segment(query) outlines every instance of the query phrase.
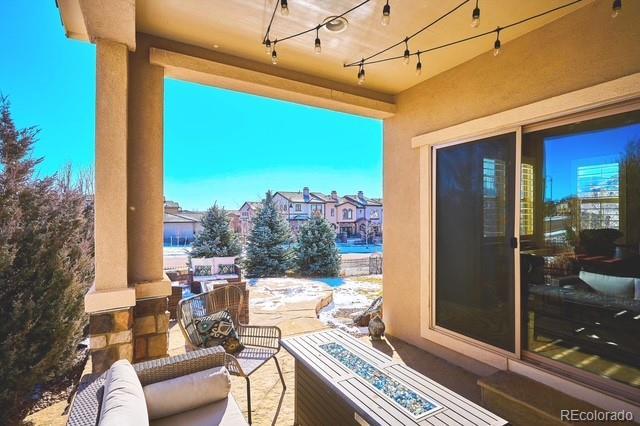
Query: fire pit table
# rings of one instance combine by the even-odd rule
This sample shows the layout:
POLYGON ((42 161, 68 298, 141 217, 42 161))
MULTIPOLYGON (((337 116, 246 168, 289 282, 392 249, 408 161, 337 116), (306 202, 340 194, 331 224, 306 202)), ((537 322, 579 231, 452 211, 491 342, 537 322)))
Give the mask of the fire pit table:
POLYGON ((339 330, 332 330, 303 335, 283 340, 282 345, 295 359, 295 425, 335 424, 340 425, 506 425, 507 421, 501 418, 434 381, 339 330))

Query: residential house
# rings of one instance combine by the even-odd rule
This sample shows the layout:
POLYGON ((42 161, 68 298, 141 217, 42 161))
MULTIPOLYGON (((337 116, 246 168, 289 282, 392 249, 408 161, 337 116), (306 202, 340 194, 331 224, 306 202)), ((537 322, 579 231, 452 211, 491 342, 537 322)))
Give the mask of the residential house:
POLYGON ((237 234, 241 234, 242 227, 241 224, 241 212, 238 210, 230 210, 226 212, 229 219, 229 225, 233 232, 237 234))
POLYGON ((180 207, 178 203, 173 201, 165 200, 164 207, 163 232, 163 240, 165 245, 187 245, 194 241, 196 235, 203 230, 201 220, 204 212, 184 210, 180 207))
POLYGON ((355 236, 367 239, 372 238, 378 239, 382 237, 383 225, 383 205, 381 199, 371 198, 365 197, 363 191, 358 191, 357 195, 346 195, 340 198, 337 204, 339 212, 338 219, 339 232, 342 238, 347 238, 355 236))
POLYGON ((277 191, 273 196, 274 203, 278 206, 279 211, 282 213, 289 223, 294 236, 298 234, 301 226, 311 217, 315 215, 324 217, 325 213, 325 203, 324 199, 310 192, 309 187, 304 187, 302 192, 297 192, 277 191))
POLYGON ((243 242, 247 239, 251 231, 252 227, 252 221, 258 209, 262 206, 262 202, 254 202, 246 201, 241 207, 238 211, 240 216, 239 215, 240 229, 240 235, 243 242))

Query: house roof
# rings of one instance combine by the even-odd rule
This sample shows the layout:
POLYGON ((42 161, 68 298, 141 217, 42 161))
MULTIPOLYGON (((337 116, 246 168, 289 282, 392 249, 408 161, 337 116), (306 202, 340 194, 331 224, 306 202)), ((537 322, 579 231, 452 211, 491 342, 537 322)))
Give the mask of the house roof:
POLYGON ((199 222, 200 218, 196 219, 196 218, 185 215, 181 212, 180 214, 176 214, 164 213, 164 218, 163 222, 166 223, 192 223, 199 222))
POLYGON ((252 209, 256 209, 256 210, 262 206, 262 202, 256 202, 248 201, 244 203, 243 204, 238 211, 242 210, 245 206, 245 205, 251 208, 252 209))
POLYGON ((344 198, 350 200, 354 204, 361 208, 366 206, 377 207, 382 207, 382 203, 379 199, 369 198, 364 196, 359 198, 358 195, 345 195, 344 198))
POLYGON ((298 203, 324 203, 324 201, 318 197, 314 195, 316 193, 310 193, 310 196, 308 200, 305 200, 303 192, 278 191, 273 195, 279 194, 286 199, 291 202, 298 203))

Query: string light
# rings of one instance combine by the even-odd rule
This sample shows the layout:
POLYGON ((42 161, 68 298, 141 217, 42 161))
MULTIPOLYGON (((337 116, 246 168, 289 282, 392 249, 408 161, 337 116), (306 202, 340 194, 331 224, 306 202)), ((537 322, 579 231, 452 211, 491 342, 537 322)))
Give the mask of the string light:
POLYGON ((264 44, 265 44, 265 51, 268 55, 272 53, 272 46, 271 41, 267 38, 264 44))
POLYGON ((278 57, 276 49, 276 46, 277 40, 273 42, 271 57, 272 64, 276 65, 278 62, 278 57))
POLYGON ((364 59, 359 66, 358 77, 358 84, 361 85, 365 82, 365 76, 364 63, 364 59))
POLYGON ((612 18, 616 18, 621 10, 622 8, 622 0, 614 0, 612 6, 612 15, 611 13, 612 18))
POLYGON ((501 29, 500 27, 497 27, 496 32, 496 40, 494 43, 494 56, 496 56, 500 54, 501 46, 501 42, 499 38, 501 29))
POLYGON ((319 25, 316 30, 315 47, 314 47, 316 55, 321 53, 321 41, 319 37, 319 33, 320 27, 319 25))
POLYGON ((420 54, 420 51, 417 51, 417 60, 416 69, 416 73, 419 77, 422 73, 422 66, 420 54))
POLYGON ((381 23, 383 26, 387 26, 390 22, 390 18, 391 8, 388 0, 387 1, 383 8, 381 23))
POLYGON ((405 42, 405 49, 403 57, 404 58, 403 60, 406 66, 407 65, 408 65, 410 61, 410 57, 411 55, 409 50, 408 43, 409 38, 407 37, 404 42, 405 42))
POLYGON ((473 28, 477 28, 479 26, 480 22, 480 9, 478 5, 478 0, 476 0, 475 8, 473 9, 472 16, 472 20, 471 25, 473 28))
POLYGON ((284 16, 288 16, 289 14, 288 4, 287 0, 280 0, 280 10, 282 15, 284 16))

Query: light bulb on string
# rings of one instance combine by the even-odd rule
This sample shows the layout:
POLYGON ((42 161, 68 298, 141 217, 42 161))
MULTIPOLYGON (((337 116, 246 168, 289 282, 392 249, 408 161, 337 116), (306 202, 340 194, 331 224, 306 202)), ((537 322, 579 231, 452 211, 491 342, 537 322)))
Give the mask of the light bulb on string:
POLYGON ((321 52, 321 41, 319 37, 319 31, 320 27, 319 25, 316 29, 316 35, 314 49, 316 54, 320 54, 321 52))
POLYGON ((405 38, 405 50, 403 56, 403 61, 405 65, 408 65, 410 61, 410 53, 408 45, 408 38, 409 37, 405 38))
POLYGON ((267 54, 271 54, 272 52, 272 44, 268 37, 264 43, 265 45, 265 53, 267 54))
POLYGON ((420 50, 419 52, 418 50, 417 55, 416 73, 419 77, 422 73, 422 66, 420 54, 420 50))
POLYGON ((274 41, 272 50, 271 57, 272 64, 276 65, 278 62, 278 57, 276 49, 276 42, 274 41))
POLYGON ((479 26, 480 22, 480 9, 478 5, 478 0, 476 0, 476 4, 474 10, 473 8, 472 17, 471 27, 476 28, 479 26))
POLYGON ((622 0, 614 0, 612 6, 612 15, 611 13, 612 18, 616 18, 619 14, 622 8, 622 0))
POLYGON ((358 84, 361 85, 365 82, 365 77, 364 62, 362 61, 359 66, 358 75, 358 84))
POLYGON ((500 54, 501 48, 500 33, 501 29, 499 26, 496 31, 497 36, 495 41, 494 44, 494 56, 498 56, 500 54))
POLYGON ((383 8, 383 12, 382 16, 381 23, 383 26, 387 26, 390 22, 390 18, 391 8, 389 4, 388 0, 387 1, 383 8))
POLYGON ((281 4, 280 11, 283 16, 288 16, 289 14, 288 4, 287 0, 280 0, 280 6, 281 4))

